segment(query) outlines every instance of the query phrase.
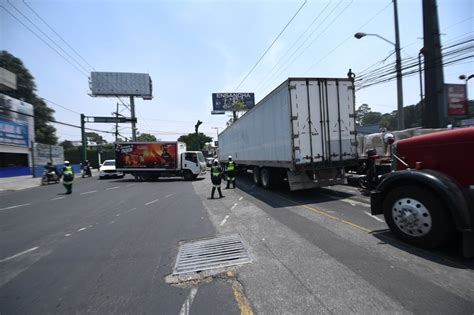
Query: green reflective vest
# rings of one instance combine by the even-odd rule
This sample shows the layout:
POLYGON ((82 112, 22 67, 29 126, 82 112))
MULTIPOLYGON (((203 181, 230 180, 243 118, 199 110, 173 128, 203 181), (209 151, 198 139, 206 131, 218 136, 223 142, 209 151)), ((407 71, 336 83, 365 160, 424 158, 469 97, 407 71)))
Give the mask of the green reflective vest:
POLYGON ((216 177, 220 176, 221 172, 220 173, 220 168, 217 166, 212 166, 211 169, 211 176, 216 177))
POLYGON ((227 165, 227 171, 234 171, 235 169, 235 162, 233 161, 229 161, 227 165))

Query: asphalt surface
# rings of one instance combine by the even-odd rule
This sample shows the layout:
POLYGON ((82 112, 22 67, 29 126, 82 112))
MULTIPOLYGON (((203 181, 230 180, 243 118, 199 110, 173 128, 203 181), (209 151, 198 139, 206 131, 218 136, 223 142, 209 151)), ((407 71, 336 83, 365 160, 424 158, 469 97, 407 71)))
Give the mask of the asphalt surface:
POLYGON ((210 179, 185 182, 179 179, 161 180, 157 182, 137 183, 130 179, 118 180, 77 179, 71 195, 63 195, 63 186, 53 185, 0 194, 0 314, 138 313, 183 314, 285 313, 300 314, 359 313, 474 314, 474 261, 462 258, 457 246, 435 251, 420 250, 400 242, 391 235, 382 217, 371 217, 367 197, 361 195, 356 187, 342 186, 291 193, 285 186, 270 192, 255 186, 248 175, 237 179, 237 189, 223 190, 225 198, 210 200, 210 179), (180 242, 216 236, 239 232, 252 258, 252 263, 232 268, 232 272, 174 285, 166 284, 165 277, 172 273, 180 242))

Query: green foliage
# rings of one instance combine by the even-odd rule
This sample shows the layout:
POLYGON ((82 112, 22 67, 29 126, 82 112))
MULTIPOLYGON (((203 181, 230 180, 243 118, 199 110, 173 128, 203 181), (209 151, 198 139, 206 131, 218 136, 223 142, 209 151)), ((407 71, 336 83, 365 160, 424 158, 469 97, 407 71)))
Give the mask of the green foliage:
POLYGON ((48 123, 54 120, 54 110, 48 107, 44 101, 36 95, 36 85, 34 81, 34 78, 21 60, 4 50, 0 51, 0 67, 16 74, 17 78, 17 90, 13 91, 4 91, 5 94, 14 98, 19 99, 25 102, 32 104, 34 108, 35 140, 36 142, 53 145, 57 143, 56 129, 48 123))
POLYGON ((90 141, 94 142, 98 144, 103 144, 108 142, 102 137, 102 136, 97 133, 93 132, 86 132, 85 134, 89 141, 90 141))
POLYGON ((155 136, 151 134, 145 133, 141 133, 137 136, 136 140, 142 142, 156 142, 157 140, 155 136))
POLYGON ((60 146, 63 146, 64 149, 69 149, 74 147, 71 141, 67 140, 65 140, 59 143, 60 146))
POLYGON ((179 136, 178 141, 186 143, 187 149, 188 150, 194 150, 199 151, 203 148, 205 144, 212 141, 212 137, 206 136, 205 134, 201 133, 190 133, 190 134, 179 136))
MULTIPOLYGON (((73 147, 64 149, 64 154, 65 160, 69 161, 73 164, 78 164, 82 162, 81 155, 81 147, 73 147)), ((115 159, 115 151, 113 146, 106 145, 101 147, 101 161, 109 159, 115 159)), ((87 149, 87 158, 93 167, 96 168, 99 166, 98 157, 98 148, 87 149)))
MULTIPOLYGON (((396 110, 389 113, 384 114, 377 112, 372 112, 370 108, 367 104, 362 104, 356 111, 356 123, 360 126, 374 125, 378 125, 382 128, 385 128, 389 130, 396 130, 397 128, 398 113, 396 110)), ((414 105, 404 106, 404 120, 405 128, 409 128, 418 127, 422 126, 422 107, 420 103, 414 105)))
POLYGON ((362 121, 365 115, 371 111, 371 109, 368 104, 363 104, 357 108, 355 112, 356 116, 356 124, 358 125, 362 125, 362 121))

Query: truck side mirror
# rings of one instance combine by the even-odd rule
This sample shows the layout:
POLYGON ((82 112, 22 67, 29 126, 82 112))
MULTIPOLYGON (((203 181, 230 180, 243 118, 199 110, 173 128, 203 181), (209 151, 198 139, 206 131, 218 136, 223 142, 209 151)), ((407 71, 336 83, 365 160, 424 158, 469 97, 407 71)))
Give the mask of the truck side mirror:
POLYGON ((389 145, 393 144, 395 140, 394 135, 391 133, 386 133, 383 137, 384 142, 389 145))

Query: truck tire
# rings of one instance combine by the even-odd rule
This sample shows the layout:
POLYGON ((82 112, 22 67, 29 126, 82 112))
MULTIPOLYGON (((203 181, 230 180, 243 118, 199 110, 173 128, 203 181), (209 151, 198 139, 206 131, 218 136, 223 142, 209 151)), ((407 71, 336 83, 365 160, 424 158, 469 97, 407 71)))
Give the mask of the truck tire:
POLYGON ((262 187, 269 190, 270 189, 273 187, 273 175, 271 169, 267 168, 262 168, 260 172, 261 181, 262 187))
POLYGON ((261 178, 260 171, 261 171, 259 167, 254 167, 253 170, 253 180, 255 185, 260 186, 261 184, 261 178))
POLYGON ((436 248, 447 244, 454 237, 455 228, 451 217, 437 196, 431 190, 414 186, 403 186, 392 189, 387 195, 383 203, 384 217, 391 231, 399 238, 418 247, 427 248, 436 248))
POLYGON ((193 180, 193 173, 189 170, 185 170, 183 176, 183 177, 185 181, 189 181, 193 180))

